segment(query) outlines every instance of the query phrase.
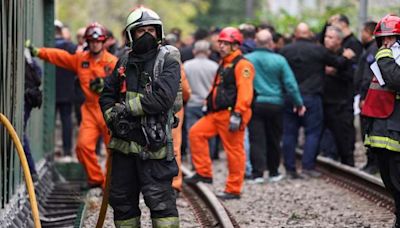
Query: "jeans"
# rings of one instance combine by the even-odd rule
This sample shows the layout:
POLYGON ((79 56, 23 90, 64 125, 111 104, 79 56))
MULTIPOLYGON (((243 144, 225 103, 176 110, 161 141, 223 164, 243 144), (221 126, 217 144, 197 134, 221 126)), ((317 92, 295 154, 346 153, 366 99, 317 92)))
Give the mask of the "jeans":
POLYGON ((323 111, 322 100, 319 95, 304 95, 303 100, 306 110, 304 117, 300 117, 295 113, 293 111, 293 105, 287 102, 285 106, 283 130, 283 146, 284 164, 287 171, 296 171, 295 160, 295 151, 297 143, 299 128, 303 125, 305 133, 305 142, 302 160, 302 165, 303 169, 311 170, 315 168, 315 163, 317 151, 319 147, 319 141, 323 126, 323 111))
POLYGON ((244 144, 246 155, 246 164, 245 175, 247 176, 251 176, 252 172, 252 168, 250 156, 250 147, 249 130, 247 126, 245 130, 245 135, 244 144))
MULTIPOLYGON (((204 113, 202 112, 202 108, 201 106, 199 107, 186 107, 185 110, 185 120, 187 132, 189 132, 190 128, 202 117, 204 116, 204 113)), ((215 137, 209 140, 210 156, 213 158, 218 157, 218 149, 216 145, 216 139, 215 137)), ((188 148, 190 148, 189 141, 186 137, 187 147, 188 148)))
POLYGON ((31 111, 32 111, 32 107, 29 106, 25 104, 24 109, 24 124, 23 143, 23 147, 25 155, 27 159, 28 164, 31 174, 35 174, 37 173, 34 160, 33 161, 33 157, 31 153, 29 142, 29 140, 26 133, 26 129, 27 123, 29 119, 31 111))

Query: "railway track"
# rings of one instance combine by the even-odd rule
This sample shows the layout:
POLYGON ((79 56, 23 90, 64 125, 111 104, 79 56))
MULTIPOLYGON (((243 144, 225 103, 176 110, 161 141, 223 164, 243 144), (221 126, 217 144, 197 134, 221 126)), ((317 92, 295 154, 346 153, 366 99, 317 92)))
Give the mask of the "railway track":
MULTIPOLYGON (((42 177, 43 184, 39 185, 39 197, 41 204, 40 208, 41 220, 43 227, 91 227, 89 226, 83 226, 87 205, 84 204, 80 189, 80 183, 64 182, 62 181, 52 182, 51 171, 42 177)), ((373 202, 374 204, 392 212, 394 211, 394 203, 390 195, 386 190, 381 180, 374 176, 369 175, 354 168, 343 165, 339 163, 323 157, 318 157, 317 170, 321 172, 324 180, 349 190, 373 202)), ((184 210, 189 209, 195 218, 190 222, 190 226, 203 227, 241 227, 235 219, 236 214, 231 214, 227 208, 216 197, 208 185, 200 182, 195 185, 188 185, 184 184, 181 196, 181 201, 187 202, 190 206, 184 210)), ((25 216, 30 217, 28 211, 23 212, 18 221, 14 220, 14 225, 21 227, 30 227, 23 224, 22 219, 25 216)), ((190 176, 194 174, 184 167, 182 169, 185 176, 190 176)), ((143 224, 145 228, 147 224, 143 224)))
MULTIPOLYGON (((356 168, 347 166, 340 163, 331 159, 320 156, 318 156, 316 169, 322 173, 324 178, 329 182, 333 183, 349 190, 356 193, 361 196, 373 202, 377 205, 386 209, 394 213, 395 207, 394 202, 390 193, 386 189, 381 179, 375 176, 363 172, 356 168)), ((302 153, 298 151, 298 159, 302 153)))
POLYGON ((372 201, 378 205, 391 211, 394 212, 395 207, 394 202, 390 194, 385 188, 381 180, 376 177, 367 174, 356 169, 351 167, 347 167, 337 162, 332 161, 329 159, 323 158, 319 158, 318 163, 317 170, 324 174, 328 181, 334 183, 352 191, 372 201))
MULTIPOLYGON (((236 222, 234 218, 229 212, 221 203, 217 198, 213 192, 208 188, 206 184, 200 182, 195 185, 188 185, 184 184, 183 189, 183 194, 186 199, 190 202, 197 218, 202 227, 217 227, 228 228, 239 227, 238 223, 236 222)), ((191 176, 194 174, 188 169, 182 165, 182 169, 184 176, 191 176)))

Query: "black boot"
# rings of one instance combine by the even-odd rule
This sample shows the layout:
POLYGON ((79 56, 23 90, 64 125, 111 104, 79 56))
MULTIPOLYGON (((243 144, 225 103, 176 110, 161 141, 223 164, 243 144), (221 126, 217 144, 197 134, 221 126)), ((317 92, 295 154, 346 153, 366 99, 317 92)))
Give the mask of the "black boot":
POLYGON ((222 193, 217 193, 216 195, 219 199, 224 200, 240 199, 240 195, 235 194, 226 192, 220 192, 222 193))
POLYGON ((198 182, 210 183, 211 184, 213 180, 212 179, 211 177, 204 177, 196 173, 196 174, 191 177, 186 178, 185 177, 184 182, 188 184, 193 184, 193 185, 197 183, 198 182))

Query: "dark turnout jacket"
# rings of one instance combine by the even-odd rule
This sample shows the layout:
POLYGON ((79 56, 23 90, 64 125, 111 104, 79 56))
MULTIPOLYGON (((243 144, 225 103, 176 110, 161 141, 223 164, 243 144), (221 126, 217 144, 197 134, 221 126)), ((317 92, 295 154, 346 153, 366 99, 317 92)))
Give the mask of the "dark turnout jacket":
POLYGON ((328 65, 340 69, 347 61, 344 57, 336 55, 330 52, 324 47, 315 43, 310 40, 302 39, 298 39, 293 43, 288 45, 281 49, 280 53, 286 58, 295 76, 302 95, 309 95, 322 94, 323 86, 323 78, 325 74, 325 66, 328 65))

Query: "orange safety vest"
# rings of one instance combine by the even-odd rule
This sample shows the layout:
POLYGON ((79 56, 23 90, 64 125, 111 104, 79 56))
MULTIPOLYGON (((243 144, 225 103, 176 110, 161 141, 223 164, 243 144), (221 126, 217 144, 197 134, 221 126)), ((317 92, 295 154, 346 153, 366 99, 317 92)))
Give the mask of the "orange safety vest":
POLYGON ((385 87, 380 86, 376 77, 373 77, 367 93, 364 106, 362 107, 361 114, 367 117, 378 118, 387 118, 393 113, 395 104, 396 96, 396 92, 385 87))

